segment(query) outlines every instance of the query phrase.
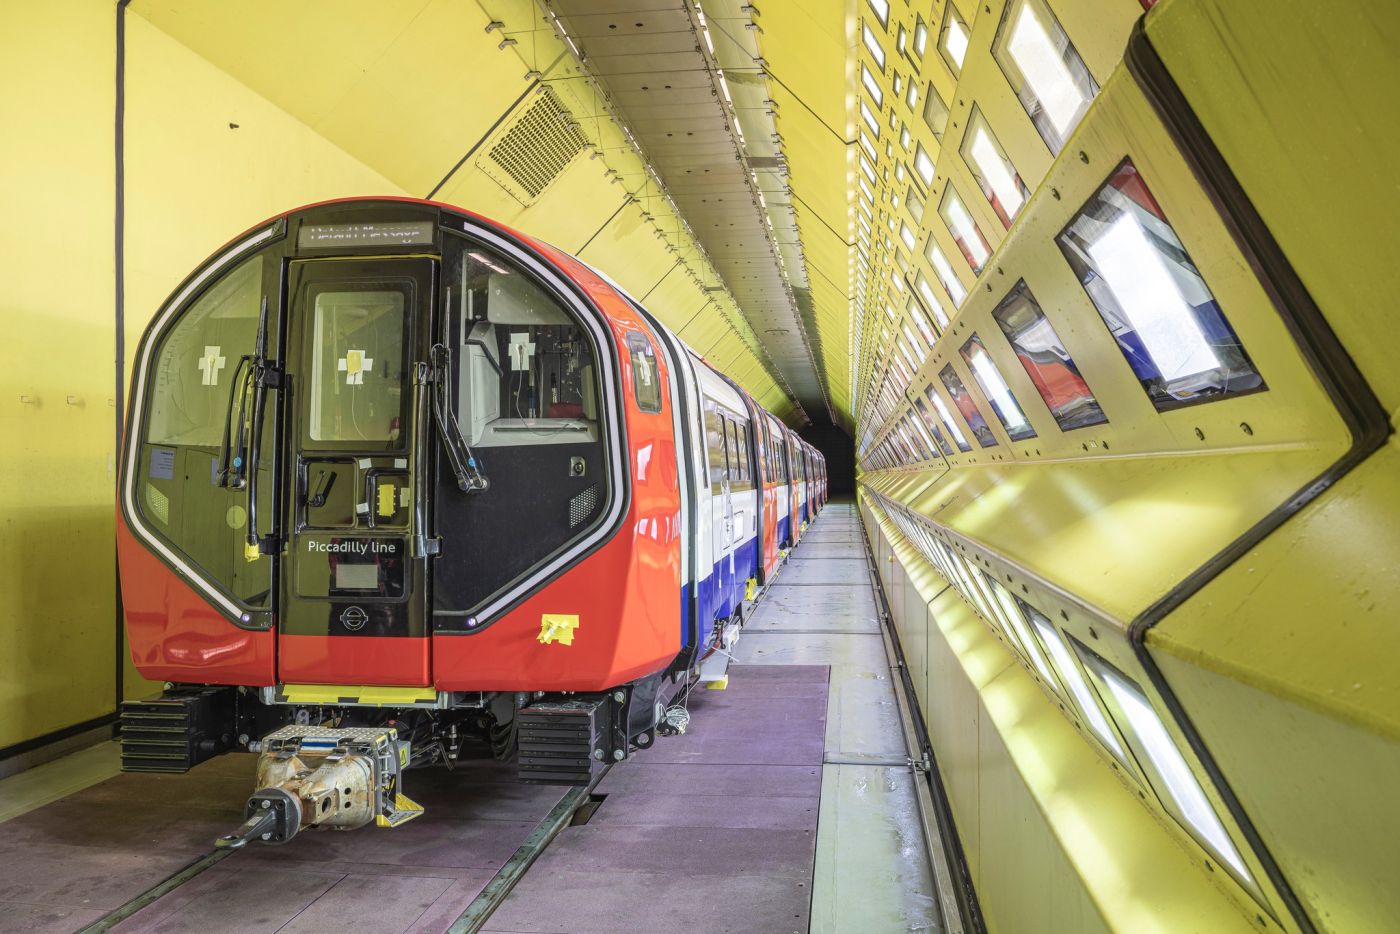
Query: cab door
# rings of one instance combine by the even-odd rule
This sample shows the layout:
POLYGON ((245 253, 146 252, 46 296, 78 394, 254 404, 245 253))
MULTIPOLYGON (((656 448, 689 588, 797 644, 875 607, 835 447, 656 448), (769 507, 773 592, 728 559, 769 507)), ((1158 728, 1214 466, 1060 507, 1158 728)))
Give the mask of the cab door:
POLYGON ((297 261, 291 264, 288 279, 289 322, 285 358, 289 380, 286 457, 289 520, 280 616, 279 679, 285 683, 425 686, 431 683, 426 539, 422 537, 427 406, 428 346, 437 262, 424 258, 297 261))

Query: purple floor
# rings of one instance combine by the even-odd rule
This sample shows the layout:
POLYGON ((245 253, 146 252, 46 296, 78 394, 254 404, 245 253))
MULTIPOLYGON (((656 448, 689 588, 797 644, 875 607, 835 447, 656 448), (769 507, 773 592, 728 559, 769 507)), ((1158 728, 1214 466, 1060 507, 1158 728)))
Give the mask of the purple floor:
MULTIPOLYGON (((696 692, 688 735, 665 739, 614 769, 597 790, 609 796, 588 824, 562 832, 487 926, 489 931, 660 931, 698 924, 711 931, 806 931, 812 874, 827 693, 825 666, 735 667, 727 692, 696 692)), ((479 764, 410 773, 406 791, 428 809, 424 817, 391 831, 369 828, 349 833, 305 833, 284 847, 251 847, 226 859, 117 927, 119 932, 311 932, 335 930, 439 932, 454 921, 565 792, 560 787, 523 785, 514 779, 514 765, 479 764)), ((253 757, 237 754, 210 761, 183 775, 121 775, 0 825, 0 931, 76 931, 115 909, 210 850, 214 837, 237 826, 253 774, 253 757)))
POLYGON ((806 932, 808 924, 824 744, 828 673, 826 666, 735 666, 726 692, 698 691, 690 703, 693 718, 686 736, 659 739, 653 749, 615 768, 597 789, 608 797, 587 825, 565 829, 486 925, 485 931, 584 934, 595 932, 657 932, 690 929, 721 932, 806 932))

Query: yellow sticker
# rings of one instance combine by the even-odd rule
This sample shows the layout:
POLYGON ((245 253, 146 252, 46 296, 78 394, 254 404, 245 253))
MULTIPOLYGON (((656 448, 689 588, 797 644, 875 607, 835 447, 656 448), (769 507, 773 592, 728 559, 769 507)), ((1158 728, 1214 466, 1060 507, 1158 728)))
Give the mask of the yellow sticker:
POLYGON ((378 486, 378 493, 377 500, 379 517, 392 517, 396 511, 395 500, 396 485, 391 482, 381 482, 378 486))
POLYGON ((540 632, 536 640, 543 644, 549 644, 555 642, 568 646, 573 644, 574 634, 579 625, 579 616, 575 614, 542 614, 540 632))

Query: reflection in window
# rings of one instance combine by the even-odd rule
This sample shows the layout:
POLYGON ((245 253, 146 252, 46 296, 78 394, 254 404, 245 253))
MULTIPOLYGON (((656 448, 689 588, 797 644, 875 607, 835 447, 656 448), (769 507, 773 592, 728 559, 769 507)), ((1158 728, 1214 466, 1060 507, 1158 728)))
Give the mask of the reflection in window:
POLYGON ((959 75, 969 46, 969 34, 966 25, 957 11, 953 3, 949 3, 944 18, 939 45, 940 53, 955 76, 959 75))
POLYGON ((967 295, 966 289, 959 280, 946 256, 936 243, 931 235, 925 253, 933 268, 940 283, 948 294, 955 308, 959 307, 967 295))
POLYGON ((714 402, 706 399, 705 406, 706 445, 708 454, 708 466, 712 493, 717 494, 722 492, 724 483, 729 477, 725 424, 714 402))
POLYGON ((1192 835, 1231 869, 1238 878, 1253 890, 1252 876, 1200 784, 1147 697, 1134 681, 1080 645, 1080 654, 1121 714, 1117 721, 1164 806, 1191 831, 1192 835))
POLYGON ((338 287, 314 293, 311 342, 311 374, 309 380, 309 438, 316 442, 398 442, 406 402, 405 311, 407 286, 384 288, 389 283, 375 283, 372 289, 338 287))
POLYGON ((1108 422, 1106 417, 1051 324, 1022 280, 1016 284, 994 311, 993 315, 1034 385, 1062 430, 1070 430, 1108 422))
POLYGON ((973 335, 962 347, 960 353, 1011 439, 1017 441, 1036 437, 1036 433, 1028 421, 977 334, 973 335))
POLYGON ((925 95, 925 102, 922 112, 924 120, 932 132, 935 140, 941 143, 943 139, 949 116, 949 109, 932 84, 929 82, 925 95))
POLYGON ((1191 402, 1265 389, 1264 383, 1215 299, 1131 161, 1126 159, 1059 237, 1059 245, 1156 408, 1161 412, 1191 402))
POLYGON ((951 456, 953 451, 946 440, 943 433, 938 424, 934 419, 928 407, 923 400, 915 399, 915 407, 925 427, 933 437, 944 454, 951 456))
POLYGON ((1029 196, 1029 191, 992 132, 989 123, 978 107, 974 104, 971 118, 960 148, 960 152, 985 196, 1005 226, 1009 227, 1029 196))
POLYGON ((951 364, 947 364, 940 372, 940 379, 980 445, 985 448, 999 445, 997 441, 962 381, 951 364))
POLYGON ((931 384, 924 388, 924 395, 934 406, 948 431, 950 437, 952 437, 961 453, 971 451, 970 445, 947 406, 931 384))
POLYGON ((991 248, 950 182, 947 188, 939 208, 939 213, 947 226, 960 250, 975 274, 980 274, 991 254, 991 248))
POLYGON ((992 46, 992 52, 1029 116, 1052 153, 1058 154, 1098 90, 1098 86, 1044 0, 1013 0, 1006 7, 992 46))
POLYGON ((630 332, 627 337, 631 363, 634 395, 639 409, 645 412, 656 413, 661 411, 662 401, 662 391, 659 370, 654 349, 649 339, 641 332, 630 332))

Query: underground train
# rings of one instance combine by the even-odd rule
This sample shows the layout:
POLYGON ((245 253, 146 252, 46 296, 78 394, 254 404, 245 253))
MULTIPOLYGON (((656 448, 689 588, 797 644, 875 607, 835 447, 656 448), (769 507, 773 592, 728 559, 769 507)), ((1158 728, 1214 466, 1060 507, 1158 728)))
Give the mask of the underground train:
POLYGON ((168 686, 160 697, 123 706, 123 768, 136 771, 180 771, 227 750, 260 753, 248 824, 221 843, 284 842, 303 827, 393 826, 422 812, 402 791, 402 770, 470 755, 517 756, 522 779, 585 783, 603 767, 686 723, 671 702, 702 682, 721 687, 745 611, 828 497, 823 456, 692 351, 625 291, 575 257, 456 207, 402 198, 327 202, 291 211, 243 233, 197 269, 155 315, 136 352, 120 484, 118 547, 127 632, 136 669, 168 686))

